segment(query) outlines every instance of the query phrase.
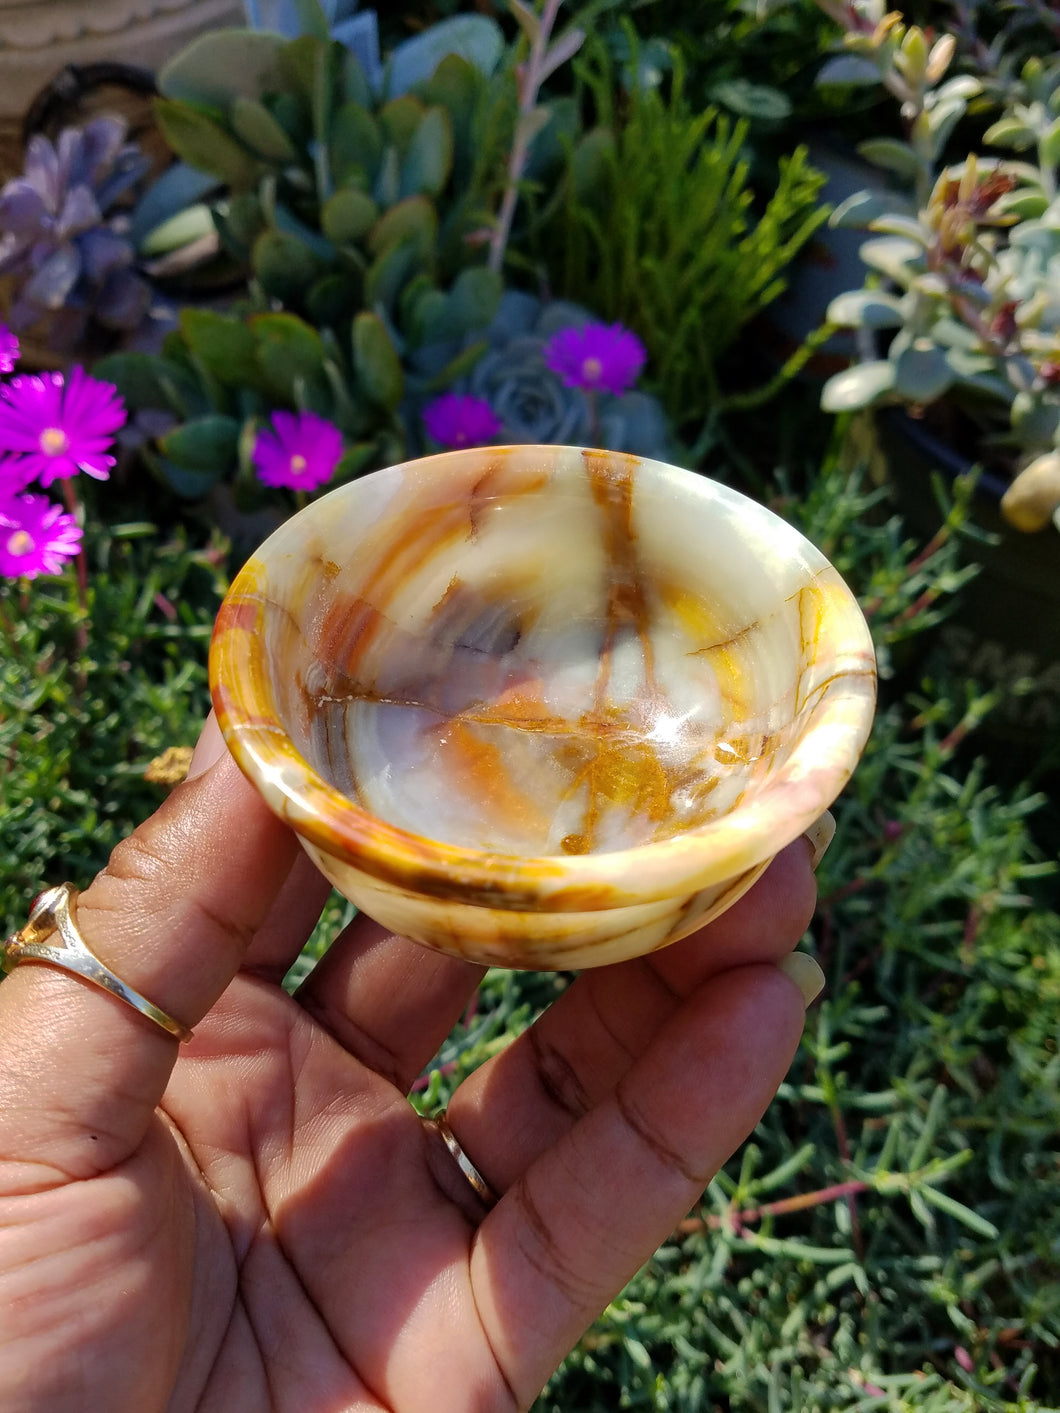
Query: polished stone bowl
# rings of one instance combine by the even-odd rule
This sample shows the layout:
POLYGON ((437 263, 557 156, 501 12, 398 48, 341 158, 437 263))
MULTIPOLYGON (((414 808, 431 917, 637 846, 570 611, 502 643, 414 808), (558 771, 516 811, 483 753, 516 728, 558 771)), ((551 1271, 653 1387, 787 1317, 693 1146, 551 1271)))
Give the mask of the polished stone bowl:
POLYGON ((338 890, 386 927, 457 956, 515 968, 583 968, 649 952, 684 936, 737 900, 779 850, 814 822, 848 781, 870 729, 875 699, 874 652, 867 627, 849 589, 825 558, 790 526, 756 503, 699 475, 624 454, 544 445, 455 451, 379 471, 323 496, 286 522, 241 569, 219 613, 209 660, 214 705, 232 755, 338 890))

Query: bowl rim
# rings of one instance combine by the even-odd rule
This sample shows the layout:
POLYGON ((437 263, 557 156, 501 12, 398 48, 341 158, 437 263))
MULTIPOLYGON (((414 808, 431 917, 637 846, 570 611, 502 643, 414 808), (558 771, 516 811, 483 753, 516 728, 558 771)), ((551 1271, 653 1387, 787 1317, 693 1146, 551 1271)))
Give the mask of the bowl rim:
POLYGON ((398 475, 409 465, 523 451, 601 455, 589 448, 527 445, 460 449, 394 464, 332 490, 292 516, 252 554, 233 580, 218 613, 210 646, 209 673, 214 710, 230 752, 272 810, 309 844, 382 882, 419 894, 507 909, 550 911, 593 911, 669 899, 680 893, 693 894, 754 868, 803 833, 837 797, 852 774, 869 735, 875 711, 877 666, 870 632, 852 591, 824 555, 800 532, 761 503, 713 479, 653 459, 606 452, 695 479, 752 507, 755 515, 777 521, 788 538, 812 551, 840 593, 827 617, 827 628, 846 666, 815 687, 816 704, 801 703, 810 720, 786 761, 766 778, 752 796, 718 818, 667 839, 612 852, 537 856, 490 852, 452 844, 393 825, 370 813, 329 783, 300 754, 268 706, 268 676, 256 657, 252 680, 244 681, 234 669, 234 645, 249 638, 254 648, 265 641, 255 621, 265 610, 255 575, 267 561, 270 546, 298 516, 317 514, 331 496, 350 495, 371 478, 398 475))

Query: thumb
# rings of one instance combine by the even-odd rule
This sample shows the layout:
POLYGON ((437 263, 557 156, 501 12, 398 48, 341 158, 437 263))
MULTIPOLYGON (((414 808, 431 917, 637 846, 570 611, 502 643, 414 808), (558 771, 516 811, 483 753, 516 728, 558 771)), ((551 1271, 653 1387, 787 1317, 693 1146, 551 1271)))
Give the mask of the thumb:
MULTIPOLYGON (((300 850, 293 835, 270 812, 225 752, 199 777, 179 787, 152 817, 117 847, 104 870, 77 900, 77 925, 88 948, 127 985, 191 1028, 226 989, 300 850)), ((178 1043, 156 1024, 97 987, 51 965, 19 964, 0 988, 0 1191, 26 1191, 95 1175, 122 1161, 142 1140, 178 1054, 178 1043)))

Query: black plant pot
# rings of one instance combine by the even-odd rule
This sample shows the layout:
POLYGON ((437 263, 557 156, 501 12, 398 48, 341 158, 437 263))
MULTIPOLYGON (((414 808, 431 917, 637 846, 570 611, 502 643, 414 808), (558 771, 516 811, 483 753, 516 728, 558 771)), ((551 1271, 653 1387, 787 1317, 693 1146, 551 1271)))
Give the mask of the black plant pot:
MULTIPOLYGON (((974 503, 975 521, 997 541, 975 547, 981 572, 963 589, 958 607, 935 634, 929 655, 941 654, 947 667, 987 686, 1000 688, 1005 696, 976 736, 995 743, 1004 759, 1020 772, 1060 765, 1060 535, 1052 526, 1033 535, 1016 531, 1001 517, 999 502, 1008 482, 987 471, 977 481, 974 503), (1011 693, 1012 684, 1024 678, 1035 678, 1035 688, 1028 693, 1011 693)), ((951 481, 973 470, 967 459, 935 434, 932 428, 896 407, 876 413, 876 431, 897 501, 910 530, 927 540, 938 528, 939 512, 932 490, 932 472, 951 481)))

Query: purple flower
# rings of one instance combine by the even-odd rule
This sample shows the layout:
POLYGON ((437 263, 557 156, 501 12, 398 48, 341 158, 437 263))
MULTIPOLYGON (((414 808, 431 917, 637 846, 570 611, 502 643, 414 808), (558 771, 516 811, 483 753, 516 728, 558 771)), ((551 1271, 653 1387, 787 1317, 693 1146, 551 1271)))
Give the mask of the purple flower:
POLYGON ((9 579, 34 578, 40 573, 57 574, 63 570, 65 560, 79 553, 82 531, 73 518, 44 495, 15 496, 0 503, 0 573, 9 579))
POLYGON ((501 430, 501 423, 486 400, 467 394, 446 393, 428 404, 423 411, 423 422, 429 437, 443 448, 452 449, 481 445, 494 439, 501 430))
POLYGON ((116 458, 106 454, 116 432, 126 421, 125 406, 114 385, 91 378, 80 366, 74 366, 67 380, 61 372, 17 376, 0 390, 0 453, 15 454, 4 456, 0 468, 6 477, 17 477, 23 486, 37 478, 45 488, 57 479, 71 477, 82 471, 96 479, 106 480, 116 458))
POLYGON ((618 323, 610 325, 592 322, 580 327, 561 329, 547 343, 544 353, 547 366, 562 379, 566 386, 591 391, 602 389, 617 396, 623 394, 638 378, 646 360, 646 350, 637 336, 618 323))
POLYGON ((313 490, 330 479, 343 454, 343 435, 332 423, 311 412, 293 413, 279 410, 272 415, 272 427, 258 430, 252 453, 252 459, 262 484, 273 487, 288 487, 295 490, 313 490))
POLYGON ((0 374, 12 373, 20 355, 19 339, 7 328, 0 323, 0 374))

